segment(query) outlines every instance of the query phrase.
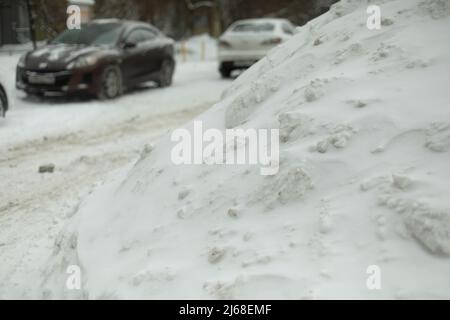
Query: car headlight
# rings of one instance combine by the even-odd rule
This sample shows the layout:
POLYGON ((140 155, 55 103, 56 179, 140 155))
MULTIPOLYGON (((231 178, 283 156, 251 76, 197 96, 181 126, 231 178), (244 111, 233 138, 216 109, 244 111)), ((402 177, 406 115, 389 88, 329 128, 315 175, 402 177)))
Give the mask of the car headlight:
POLYGON ((68 65, 68 69, 74 69, 87 67, 95 65, 98 61, 99 60, 99 56, 97 55, 89 55, 87 56, 83 56, 78 58, 73 62, 68 65))
POLYGON ((23 54, 20 58, 18 62, 18 67, 23 68, 25 68, 26 64, 26 60, 27 54, 23 54))

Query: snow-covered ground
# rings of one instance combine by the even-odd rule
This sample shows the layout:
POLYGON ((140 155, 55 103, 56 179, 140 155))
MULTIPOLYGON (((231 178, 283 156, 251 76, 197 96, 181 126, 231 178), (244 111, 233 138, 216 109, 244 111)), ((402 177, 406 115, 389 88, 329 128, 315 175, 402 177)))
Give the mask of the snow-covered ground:
POLYGON ((0 120, 0 298, 42 298, 42 270, 53 250, 56 236, 61 232, 66 220, 76 209, 82 199, 91 192, 93 187, 118 169, 135 162, 161 134, 188 121, 209 108, 220 99, 222 92, 231 83, 220 79, 216 62, 179 62, 173 86, 165 89, 147 87, 127 94, 115 101, 62 101, 54 100, 32 101, 26 100, 23 94, 14 90, 15 68, 20 54, 15 52, 11 55, 4 52, 0 55, 0 75, 2 83, 8 88, 12 105, 5 119, 0 120), (50 163, 56 165, 55 174, 38 174, 38 166, 50 163))
MULTIPOLYGON (((42 278, 30 278, 38 288, 33 294, 46 298, 246 299, 385 298, 391 299, 450 298, 450 117, 450 41, 450 2, 445 0, 379 0, 383 15, 381 31, 371 31, 366 28, 367 8, 374 1, 342 0, 327 13, 306 25, 294 39, 278 48, 240 77, 227 89, 220 102, 199 117, 205 128, 252 128, 281 129, 280 172, 274 176, 262 177, 258 166, 174 166, 170 157, 173 145, 168 134, 143 153, 137 163, 126 165, 114 173, 74 210, 55 242, 52 257, 47 261, 42 278), (66 269, 71 265, 81 266, 82 291, 68 290, 66 269), (381 290, 369 290, 367 270, 380 270, 381 290)), ((193 122, 183 126, 192 131, 193 122)))

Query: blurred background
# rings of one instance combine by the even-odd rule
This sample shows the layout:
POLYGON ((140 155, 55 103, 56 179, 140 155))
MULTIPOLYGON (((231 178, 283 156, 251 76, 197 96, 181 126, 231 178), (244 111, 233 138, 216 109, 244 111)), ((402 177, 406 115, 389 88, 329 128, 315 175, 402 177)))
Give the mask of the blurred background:
POLYGON ((300 26, 329 9, 329 6, 338 0, 213 0, 209 1, 181 0, 0 0, 0 45, 28 43, 32 38, 34 33, 37 41, 41 41, 52 38, 66 28, 67 10, 68 5, 73 4, 80 6, 84 23, 94 18, 113 18, 137 20, 148 22, 156 26, 169 36, 179 40, 201 34, 208 34, 213 37, 217 37, 233 22, 240 19, 251 18, 269 17, 286 18, 295 24, 300 26), (33 26, 34 32, 30 31, 30 20, 33 26))

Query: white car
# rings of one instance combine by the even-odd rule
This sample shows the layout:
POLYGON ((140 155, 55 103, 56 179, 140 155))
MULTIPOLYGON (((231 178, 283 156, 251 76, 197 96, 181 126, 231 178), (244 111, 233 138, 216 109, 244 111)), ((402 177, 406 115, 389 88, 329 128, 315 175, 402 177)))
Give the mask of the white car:
POLYGON ((296 32, 296 27, 289 21, 285 19, 263 19, 255 19, 241 20, 232 24, 220 38, 219 43, 219 52, 220 72, 223 78, 228 78, 233 70, 244 69, 249 67, 262 58, 274 47, 291 38, 296 32))

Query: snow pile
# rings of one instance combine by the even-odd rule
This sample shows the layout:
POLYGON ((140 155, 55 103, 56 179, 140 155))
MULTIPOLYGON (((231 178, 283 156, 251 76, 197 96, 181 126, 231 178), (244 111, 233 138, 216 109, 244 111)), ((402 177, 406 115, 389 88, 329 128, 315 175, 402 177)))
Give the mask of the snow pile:
POLYGON ((281 298, 290 299, 337 298, 450 298, 450 158, 450 43, 447 38, 450 22, 450 2, 443 0, 410 0, 378 1, 383 17, 381 31, 370 31, 366 27, 368 1, 345 0, 333 6, 329 12, 306 25, 293 40, 276 49, 233 83, 223 96, 223 100, 200 118, 206 128, 279 128, 281 141, 280 172, 274 176, 262 177, 257 166, 176 166, 171 164, 170 153, 174 144, 167 135, 151 152, 146 152, 131 170, 116 178, 84 203, 57 243, 45 283, 46 297, 74 296, 64 288, 67 264, 79 264, 83 271, 83 298, 239 298, 281 298), (381 290, 369 290, 366 285, 368 267, 374 265, 381 269, 381 290))

